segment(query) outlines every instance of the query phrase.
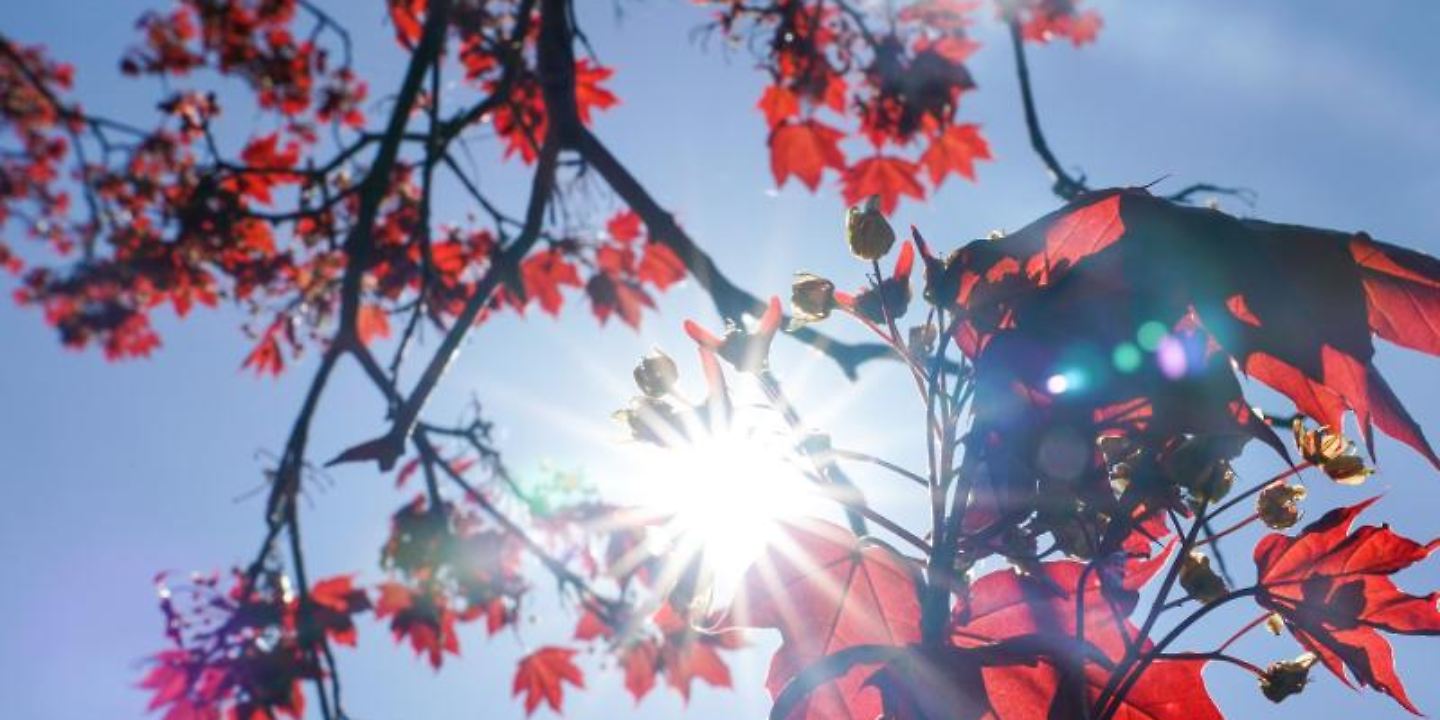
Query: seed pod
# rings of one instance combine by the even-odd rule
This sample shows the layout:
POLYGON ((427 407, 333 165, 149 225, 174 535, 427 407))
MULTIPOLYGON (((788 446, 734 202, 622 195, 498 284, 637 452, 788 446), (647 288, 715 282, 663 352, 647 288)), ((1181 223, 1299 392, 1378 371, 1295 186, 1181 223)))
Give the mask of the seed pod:
POLYGON ((1103 534, 1103 527, 1097 527, 1104 522, 1098 517, 1087 517, 1076 515, 1068 517, 1061 516, 1048 523, 1048 528, 1058 549, 1070 556, 1082 559, 1094 558, 1098 550, 1098 537, 1103 534))
POLYGON ((798 272, 792 283, 791 307, 795 318, 795 326, 826 319, 836 306, 834 294, 835 286, 832 281, 807 272, 798 272))
POLYGON ((1317 660, 1317 655, 1307 652, 1290 661, 1280 661, 1270 664, 1259 678, 1260 688, 1265 697, 1277 704, 1290 696, 1300 693, 1307 684, 1309 670, 1317 660))
POLYGON ((1191 551, 1182 561, 1179 573, 1179 582, 1189 595, 1203 604, 1208 604, 1227 594, 1228 590, 1223 579, 1211 569, 1209 557, 1198 551, 1191 551))
POLYGON ((933 350, 938 337, 938 329, 934 323, 927 323, 922 325, 912 326, 909 330, 907 347, 912 357, 919 359, 929 355, 933 350))
POLYGON ((1358 454, 1353 443, 1340 434, 1332 432, 1326 425, 1307 432, 1301 420, 1297 419, 1292 425, 1296 445, 1305 460, 1319 467, 1335 482, 1345 485, 1360 485, 1375 471, 1366 467, 1364 461, 1358 454))
POLYGON ((1326 425, 1307 432, 1302 421, 1296 418, 1292 425, 1296 446, 1304 459, 1313 464, 1322 466, 1330 461, 1348 453, 1350 449, 1350 443, 1343 435, 1332 432, 1326 425))
POLYGON ((1280 483, 1267 487, 1260 492, 1256 500, 1256 511, 1263 523, 1272 529, 1280 530, 1292 527, 1300 520, 1302 513, 1297 503, 1306 497, 1307 491, 1304 486, 1280 483))
POLYGON ((1322 467, 1327 476, 1337 483, 1344 485, 1361 485, 1375 471, 1365 466, 1364 460, 1357 455, 1348 454, 1336 457, 1324 463, 1322 467))
POLYGON ((674 360, 657 348, 643 358, 634 369, 633 376, 638 387, 647 396, 653 398, 662 397, 670 392, 678 379, 678 369, 674 360))
POLYGON ((1277 613, 1272 612, 1266 617, 1265 622, 1266 629, 1273 635, 1280 636, 1285 626, 1283 618, 1277 613))
POLYGON ((673 406, 663 400, 646 396, 640 396, 633 399, 628 407, 614 413, 612 418, 626 426, 633 440, 649 443, 666 448, 686 436, 683 419, 673 406))
POLYGON ((880 197, 872 194, 862 206, 849 207, 846 218, 846 236, 849 247, 853 255, 864 260, 874 261, 886 255, 893 246, 896 238, 894 231, 880 210, 880 197))

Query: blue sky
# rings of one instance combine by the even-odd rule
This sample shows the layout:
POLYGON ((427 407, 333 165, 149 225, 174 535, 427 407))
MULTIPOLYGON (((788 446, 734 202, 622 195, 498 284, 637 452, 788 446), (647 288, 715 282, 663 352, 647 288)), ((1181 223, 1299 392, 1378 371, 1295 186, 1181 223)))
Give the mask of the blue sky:
MULTIPOLYGON (((288 428, 315 361, 311 355, 279 380, 258 380, 237 369, 247 348, 234 313, 223 310, 163 324, 166 347, 149 361, 107 365, 97 354, 66 352, 36 314, 0 307, 0 447, 9 509, 0 525, 0 565, 10 570, 1 600, 0 689, 9 717, 61 720, 141 716, 140 664, 163 640, 150 579, 156 571, 223 568, 250 555, 260 533, 259 473, 288 428)), ((1349 229, 1440 255, 1440 88, 1434 81, 1440 6, 1408 2, 1401 13, 1350 2, 1258 3, 1241 0, 1096 2, 1107 22, 1098 44, 1079 51, 1062 46, 1033 51, 1032 68, 1046 129, 1062 162, 1082 168, 1096 185, 1205 181, 1243 185, 1259 192, 1259 217, 1349 229)), ((858 283, 862 269, 848 262, 840 240, 841 200, 833 183, 814 196, 793 185, 775 193, 769 176, 762 119, 752 106, 763 83, 746 54, 701 47, 689 37, 704 15, 680 0, 615 3, 585 0, 582 18, 624 104, 599 117, 598 132, 732 276, 756 292, 785 292, 791 271, 806 268, 858 283)), ((500 423, 510 463, 531 471, 544 461, 577 468, 605 487, 633 483, 645 473, 609 439, 608 413, 626 400, 629 367, 652 344, 684 350, 678 326, 685 317, 714 318, 703 295, 691 283, 672 291, 639 333, 598 327, 579 302, 558 321, 501 319, 481 329, 435 398, 433 418, 455 416, 474 394, 500 423)), ((361 625, 361 651, 340 653, 349 706, 358 718, 520 718, 508 691, 514 658, 567 632, 543 612, 537 623, 487 641, 476 627, 461 638, 466 654, 435 674, 370 620, 361 625)), ((1023 134, 1008 49, 991 23, 980 24, 981 50, 971 65, 981 88, 965 98, 964 116, 982 123, 998 160, 981 166, 979 184, 952 182, 924 206, 905 202, 896 219, 948 247, 1000 227, 1014 229, 1056 205, 1023 134)), ((7 35, 46 46, 78 66, 81 97, 95 110, 144 119, 158 93, 152 85, 116 80, 115 61, 134 36, 131 21, 154 1, 74 0, 0 9, 7 35)), ((896 371, 876 367, 855 387, 803 350, 787 343, 774 361, 812 423, 835 431, 837 441, 918 465, 896 371)), ((370 469, 337 469, 305 510, 313 575, 361 570, 372 580, 388 514, 408 497, 370 469)), ((1312 511, 1384 491, 1377 513, 1416 538, 1437 534, 1440 475, 1396 443, 1381 440, 1379 475, 1359 491, 1313 483, 1312 511)), ((384 411, 365 382, 347 367, 326 397, 311 444, 320 458, 377 433, 384 411)), ((590 663, 586 690, 566 698, 569 718, 675 718, 682 706, 673 694, 658 691, 634 709, 617 676, 590 663)), ((761 685, 771 638, 734 661, 736 691, 697 690, 687 717, 760 717, 769 705, 761 685)), ((1440 436, 1440 362, 1382 346, 1379 363, 1421 424, 1440 436)), ((1354 693, 1319 672, 1311 688, 1278 709, 1312 717, 1401 717, 1404 712, 1381 695, 1354 693)), ((371 3, 342 12, 362 48, 358 63, 379 93, 404 65, 371 3)), ((1423 710, 1440 713, 1440 686, 1433 684, 1440 644, 1401 640, 1396 652, 1412 696, 1423 710)), ((1276 714, 1243 674, 1219 666, 1206 673, 1222 707, 1235 718, 1276 714)), ((1253 635, 1238 652, 1262 664, 1298 653, 1292 641, 1253 635)), ((873 487, 878 504, 902 518, 917 512, 919 500, 873 487)), ((1401 577, 1411 590, 1440 587, 1440 570, 1434 564, 1401 577)), ((1194 647, 1209 647, 1249 611, 1200 629, 1194 647)), ((1276 469, 1258 454, 1241 468, 1253 479, 1276 469)), ((1243 541, 1230 543, 1232 565, 1247 566, 1243 541)), ((440 205, 440 215, 463 216, 456 197, 440 205)))

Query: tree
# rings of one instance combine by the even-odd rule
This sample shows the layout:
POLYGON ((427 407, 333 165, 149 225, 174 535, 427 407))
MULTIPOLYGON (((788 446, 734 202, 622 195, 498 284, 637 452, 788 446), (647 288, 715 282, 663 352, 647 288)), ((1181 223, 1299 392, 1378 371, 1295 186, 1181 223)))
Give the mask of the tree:
POLYGON ((1178 204, 1218 187, 1200 184, 1163 200, 1138 189, 1095 191, 1060 165, 1043 137, 1029 87, 1024 41, 1092 40, 1099 18, 1067 2, 1004 3, 993 9, 1010 30, 1032 143, 1067 206, 1013 235, 940 252, 914 231, 888 274, 879 266, 896 241, 884 215, 989 156, 977 126, 958 120, 958 99, 969 89, 967 22, 992 10, 941 0, 908 4, 891 16, 839 2, 710 3, 710 32, 747 43, 773 81, 760 99, 776 183, 838 177, 851 204, 850 246, 875 275, 853 295, 814 275, 796 279, 791 319, 732 282, 590 129, 588 119, 616 102, 566 0, 472 3, 420 0, 387 6, 409 64, 384 116, 367 122, 345 28, 308 2, 187 2, 142 20, 143 39, 121 66, 172 83, 154 130, 94 116, 65 96, 72 71, 35 49, 1 41, 5 123, 23 150, 5 157, 3 219, 51 247, 56 258, 25 267, 27 252, 0 251, 22 280, 19 301, 39 307, 69 345, 98 345, 114 359, 149 354, 160 342, 148 319, 156 307, 237 302, 251 312, 256 345, 244 366, 277 375, 303 345, 322 355, 272 475, 258 552, 229 577, 205 577, 161 596, 169 642, 143 681, 168 717, 302 715, 308 697, 324 717, 345 717, 333 645, 356 643, 352 616, 372 611, 436 668, 459 649, 456 625, 484 621, 492 633, 516 621, 529 590, 526 557, 555 579, 578 616, 575 637, 526 656, 513 679, 526 710, 562 707, 565 689, 585 685, 574 648, 587 642, 611 652, 637 700, 663 680, 684 696, 696 680, 727 686, 737 627, 777 628, 785 640, 771 667, 777 717, 1040 717, 1218 716, 1199 674, 1208 661, 1252 671, 1274 700, 1299 690, 1315 661, 1410 705, 1379 632, 1435 633, 1435 602, 1401 593, 1388 577, 1431 550, 1382 528, 1350 529, 1362 506, 1335 510, 1293 538, 1273 535, 1256 547, 1257 586, 1234 589, 1208 566, 1221 514, 1255 498, 1254 521, 1282 529, 1297 523, 1301 469, 1316 466, 1340 482, 1364 479, 1364 463, 1337 431, 1345 413, 1436 457, 1372 362, 1371 334, 1426 353, 1439 353, 1440 271, 1434 259, 1358 235, 1247 220, 1178 204), (553 314, 581 288, 598 320, 638 325, 653 295, 688 274, 707 290, 728 327, 719 335, 692 324, 709 395, 691 404, 674 390, 679 366, 663 354, 646 358, 635 372, 641 394, 621 416, 638 440, 683 453, 750 439, 749 423, 774 423, 787 460, 845 511, 848 527, 790 517, 731 605, 708 600, 710 564, 669 516, 648 516, 589 497, 553 506, 513 482, 481 416, 459 427, 427 423, 423 411, 463 341, 490 315, 536 304, 553 314), (382 558, 387 580, 364 587, 349 575, 308 579, 297 498, 310 466, 309 427, 335 367, 355 361, 389 405, 388 430, 339 454, 332 463, 369 462, 425 489, 395 514, 382 558), (828 354, 850 376, 870 360, 899 361, 912 375, 925 411, 926 471, 919 472, 809 436, 765 358, 780 331, 828 354), (1276 618, 1311 655, 1262 668, 1225 652, 1173 652, 1187 626, 1220 606, 1251 599, 1276 618), (842 472, 840 462, 875 463, 920 486, 931 512, 928 533, 878 514, 842 472), (457 143, 484 124, 494 129, 494 151, 532 170, 524 209, 504 209, 459 161, 457 143), (224 153, 218 91, 184 90, 201 75, 239 78, 250 91, 222 104, 254 104, 276 124, 224 153), (1228 464, 1250 438, 1291 459, 1272 427, 1294 425, 1300 463, 1240 493, 1228 464), (1251 411, 1230 363, 1290 398, 1315 429, 1251 411), (624 206, 600 226, 568 201, 588 172, 599 176, 624 206), (467 193, 483 221, 450 228, 431 219, 436 192, 467 193), (853 317, 878 341, 843 343, 811 327, 835 312, 853 317), (401 374, 425 324, 442 334, 407 390, 401 374), (472 105, 442 109, 442 80, 457 74, 478 94, 472 105), (1081 342, 1117 350, 1110 366, 1074 361, 1066 350, 1081 342), (1167 634, 1153 639, 1160 616, 1190 601, 1199 608, 1167 634), (397 352, 383 365, 371 341, 394 335, 397 352), (759 393, 764 419, 747 418, 746 388, 759 393), (1158 598, 1142 610, 1136 591, 1158 578, 1158 598), (927 317, 905 333, 898 324, 913 304, 927 317), (975 563, 993 558, 1007 569, 979 574, 975 563))

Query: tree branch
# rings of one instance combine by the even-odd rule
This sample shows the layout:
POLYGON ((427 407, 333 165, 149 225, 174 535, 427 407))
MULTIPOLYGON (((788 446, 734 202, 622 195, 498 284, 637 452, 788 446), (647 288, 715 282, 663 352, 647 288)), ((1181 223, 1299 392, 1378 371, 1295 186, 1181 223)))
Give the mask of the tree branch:
POLYGON ((1012 17, 1007 19, 1024 111, 1025 120, 1032 148, 1045 165, 1053 180, 1052 191, 1061 198, 1068 201, 1088 191, 1083 174, 1077 178, 1070 175, 1065 171, 1051 150, 1041 128, 1031 87, 1031 81, 1022 32, 1018 18, 1012 17))

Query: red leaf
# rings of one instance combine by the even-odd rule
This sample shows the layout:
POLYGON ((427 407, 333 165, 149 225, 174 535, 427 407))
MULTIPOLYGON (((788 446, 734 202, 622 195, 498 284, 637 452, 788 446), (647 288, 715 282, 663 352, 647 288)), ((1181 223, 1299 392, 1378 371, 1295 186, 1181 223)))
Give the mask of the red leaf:
MULTIPOLYGON (((969 602, 958 607, 951 636, 959 647, 980 647, 987 643, 1032 634, 1069 638, 1076 637, 1077 604, 1084 603, 1085 639, 1115 663, 1125 654, 1127 640, 1139 633, 1128 617, 1135 607, 1134 592, 1160 569, 1161 562, 1133 563, 1123 582, 1107 587, 1103 568, 1084 573, 1082 563, 1064 561, 1043 563, 1033 575, 1021 575, 1011 570, 996 571, 979 579, 970 587, 969 602), (1079 583, 1083 573, 1086 581, 1082 591, 1079 583)), ((1221 716, 1205 688, 1201 674, 1203 662, 1163 660, 1152 663, 1127 694, 1114 717, 1129 720, 1219 720, 1221 716)), ((1047 720, 1062 680, 1054 660, 1043 660, 1032 665, 1018 664, 982 668, 983 681, 998 720, 1047 720)), ((1110 679, 1110 671, 1095 662, 1084 662, 1084 683, 1088 702, 1096 701, 1110 679)))
POLYGON ((333 642, 353 647, 356 643, 356 630, 351 616, 370 608, 370 602, 364 591, 353 586, 353 576, 343 575, 319 581, 310 590, 309 597, 314 606, 312 610, 312 618, 333 642))
POLYGON ((661 649, 661 663, 664 668, 667 684, 679 692, 683 700, 689 702, 692 681, 697 678, 714 687, 730 687, 732 682, 729 670, 713 645, 692 638, 678 643, 667 642, 661 649))
POLYGON ((395 25, 396 34, 402 45, 412 48, 418 41, 421 34, 421 16, 426 12, 427 0, 390 0, 390 16, 395 25))
POLYGON ((812 191, 818 188, 823 171, 826 167, 844 171, 846 161, 838 143, 845 135, 840 131, 814 120, 806 120, 798 122, 789 122, 775 128, 770 138, 771 162, 772 173, 777 185, 783 186, 788 177, 795 176, 812 191))
POLYGON ((377 305, 367 303, 360 306, 357 311, 356 324, 356 330, 359 340, 364 344, 369 344, 372 340, 389 338, 391 331, 387 313, 377 305))
POLYGON ((279 150, 279 133, 272 133, 249 141, 240 154, 246 168, 227 180, 227 186, 235 189, 245 196, 267 205, 274 201, 269 189, 274 186, 298 182, 300 178, 295 174, 281 171, 293 169, 299 160, 299 147, 293 142, 286 145, 283 151, 279 150))
MULTIPOLYGON (((735 618, 743 625, 780 629, 784 643, 772 660, 766 686, 775 696, 795 674, 821 658, 852 646, 870 644, 905 645, 919 641, 919 607, 916 569, 882 544, 860 539, 844 528, 817 520, 802 520, 785 525, 783 538, 747 574, 735 607, 735 618)), ((870 673, 858 666, 839 679, 816 690, 790 717, 799 719, 850 718, 869 720, 881 712, 879 693, 864 683, 870 673)))
POLYGON ((614 73, 613 69, 598 65, 585 58, 576 61, 575 70, 575 95, 578 114, 582 122, 588 125, 591 121, 591 109, 604 110, 619 104, 618 98, 608 90, 602 87, 601 83, 609 79, 614 73))
POLYGON ((242 368, 252 368, 257 375, 269 374, 277 377, 283 372, 285 364, 284 356, 279 344, 278 331, 267 330, 256 345, 246 357, 242 363, 242 368))
POLYGON ((622 651, 619 661, 625 676, 624 685, 637 702, 650 692, 655 687, 659 658, 659 649, 654 641, 644 640, 629 645, 622 651))
POLYGON ((654 307, 654 302, 648 294, 636 284, 628 280, 618 279, 611 274, 602 272, 592 276, 586 285, 586 291, 591 300, 592 312, 603 326, 612 315, 618 314, 622 321, 634 329, 640 326, 642 307, 654 307))
POLYGON ((1376 334, 1400 345, 1440 356, 1440 260, 1419 253, 1373 241, 1362 233, 1351 239, 1349 249, 1359 269, 1367 302, 1369 324, 1376 334))
POLYGON ((417 457, 407 462, 397 473, 396 478, 396 488, 403 488, 409 479, 420 468, 421 458, 417 457))
POLYGON ((843 194, 846 202, 853 205, 873 195, 879 195, 881 199, 881 211, 887 215, 894 213, 902 194, 919 200, 924 198, 926 192, 917 179, 919 168, 915 163, 902 158, 878 154, 859 161, 845 170, 843 178, 843 194))
POLYGON ((793 92, 783 86, 769 85, 765 90, 757 106, 764 114, 768 125, 772 128, 793 117, 798 115, 800 108, 798 99, 793 92))
POLYGON ((642 222, 638 214, 628 209, 617 213, 607 222, 606 229, 609 235, 614 239, 622 243, 629 243, 642 235, 642 222))
POLYGON ((588 609, 583 612, 574 632, 574 639, 581 641, 589 641, 601 638, 608 639, 614 637, 614 631, 597 613, 588 609))
POLYGON ((636 273, 638 279, 642 282, 648 282, 663 292, 670 286, 684 279, 687 271, 683 262, 670 247, 662 243, 651 240, 646 245, 636 273))
POLYGON ((1066 212, 1045 229, 1043 249, 1029 257, 1025 265, 1026 274, 1038 284, 1043 285, 1050 283, 1052 270, 1069 268, 1083 258, 1099 253, 1124 236, 1126 228, 1120 213, 1120 195, 1112 195, 1066 212))
POLYGON ((991 159, 990 148, 974 123, 948 126, 939 136, 933 137, 919 160, 925 167, 933 185, 938 187, 947 175, 952 172, 975 181, 974 161, 978 159, 991 159))
POLYGON ((529 256, 522 264, 521 273, 526 295, 538 301, 543 311, 553 316, 557 316, 563 303, 563 297, 560 291, 561 286, 580 287, 582 284, 575 265, 566 260, 561 252, 555 248, 529 256))
POLYGON ((1390 646, 1378 631, 1402 634, 1429 635, 1440 633, 1440 592, 1418 597, 1401 592, 1389 576, 1428 557, 1440 541, 1422 544, 1398 535, 1385 526, 1365 526, 1352 530, 1353 520, 1376 500, 1371 500, 1331 511, 1293 538, 1278 534, 1267 535, 1256 545, 1255 554, 1260 590, 1257 600, 1264 607, 1281 615, 1299 642, 1315 654, 1338 677, 1346 683, 1345 668, 1361 686, 1372 687, 1390 696, 1412 713, 1420 714, 1408 697, 1395 668, 1390 646))
POLYGON ((526 715, 531 715, 543 700, 552 709, 558 712, 562 709, 564 684, 568 683, 579 688, 584 688, 583 674, 573 661, 576 650, 552 646, 546 646, 523 658, 519 662, 512 686, 512 695, 519 697, 523 692, 526 715))

